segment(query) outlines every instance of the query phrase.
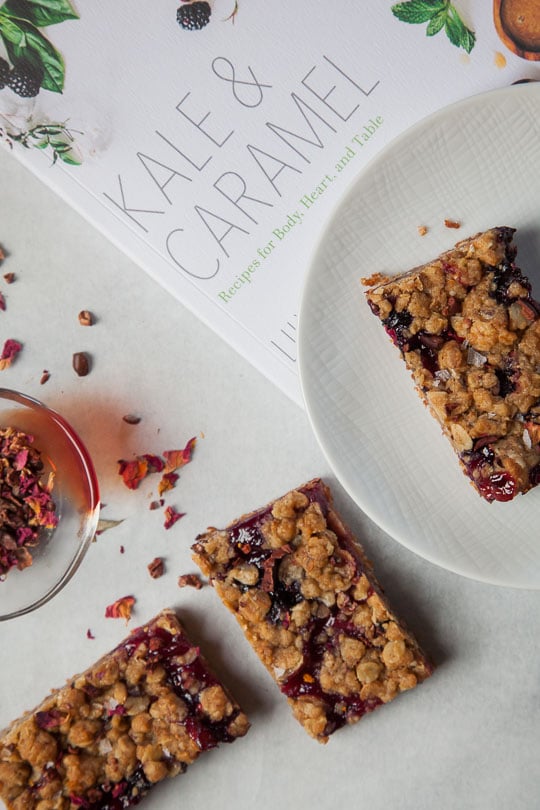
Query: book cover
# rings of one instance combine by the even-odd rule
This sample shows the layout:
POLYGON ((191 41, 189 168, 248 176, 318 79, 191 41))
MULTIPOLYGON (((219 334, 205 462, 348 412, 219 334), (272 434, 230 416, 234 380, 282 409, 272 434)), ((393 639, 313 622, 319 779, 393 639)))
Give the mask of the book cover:
POLYGON ((538 22, 523 3, 494 3, 436 0, 407 0, 401 3, 342 0, 339 4, 308 2, 270 3, 259 0, 216 0, 185 3, 141 0, 9 0, 0 6, 0 141, 160 283, 296 401, 301 401, 297 369, 297 324, 303 281, 329 215, 372 157, 412 124, 453 101, 521 80, 540 78, 538 22))

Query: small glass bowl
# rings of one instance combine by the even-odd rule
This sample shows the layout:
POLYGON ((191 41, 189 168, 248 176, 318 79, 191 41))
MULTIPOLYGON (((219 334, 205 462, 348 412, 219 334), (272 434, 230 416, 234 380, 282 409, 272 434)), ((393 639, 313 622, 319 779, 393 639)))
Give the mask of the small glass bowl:
POLYGON ((56 507, 58 525, 53 529, 42 529, 37 546, 29 550, 32 555, 32 565, 22 570, 11 568, 0 583, 0 621, 23 615, 45 604, 65 586, 80 565, 97 529, 99 513, 99 491, 95 471, 89 454, 79 437, 63 417, 37 400, 12 390, 0 389, 0 428, 13 427, 34 437, 33 446, 40 451, 45 468, 42 480, 46 481, 49 472, 54 472, 54 484, 51 495, 56 507))

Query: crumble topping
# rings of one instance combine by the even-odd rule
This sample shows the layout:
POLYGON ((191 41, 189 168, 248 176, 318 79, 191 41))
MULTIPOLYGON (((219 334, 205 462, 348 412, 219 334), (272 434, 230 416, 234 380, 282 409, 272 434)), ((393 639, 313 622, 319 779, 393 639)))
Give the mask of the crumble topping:
POLYGON ((288 698, 294 714, 311 736, 324 743, 338 727, 358 721, 362 715, 413 687, 431 674, 432 668, 412 636, 392 612, 361 549, 332 508, 330 491, 318 478, 290 492, 264 509, 250 514, 223 530, 210 529, 198 538, 193 548, 195 561, 211 581, 225 605, 233 612, 260 659, 288 698))
POLYGON ((244 735, 249 727, 247 718, 209 670, 197 647, 191 645, 173 611, 164 611, 147 625, 136 630, 121 644, 84 673, 74 678, 0 735, 0 797, 10 810, 72 810, 77 807, 112 808, 119 810, 137 802, 157 782, 182 772, 204 751, 244 735))
POLYGON ((514 262, 516 249, 512 243, 514 228, 501 227, 492 229, 461 242, 432 262, 393 278, 376 277, 362 281, 373 287, 366 294, 370 307, 404 357, 420 395, 454 446, 464 470, 485 500, 510 500, 519 492, 525 492, 540 482, 540 307, 531 296, 531 284, 514 262))

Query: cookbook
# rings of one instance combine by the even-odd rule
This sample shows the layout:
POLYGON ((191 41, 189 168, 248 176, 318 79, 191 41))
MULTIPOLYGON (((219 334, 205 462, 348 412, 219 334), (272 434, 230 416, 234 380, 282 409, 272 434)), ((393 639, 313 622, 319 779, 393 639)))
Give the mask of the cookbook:
POLYGON ((513 83, 540 78, 538 22, 520 3, 413 0, 397 3, 344 0, 332 5, 305 2, 275 4, 254 0, 193 0, 185 3, 114 0, 9 0, 0 6, 0 141, 11 153, 65 199, 157 281, 294 400, 302 403, 298 372, 298 320, 304 279, 332 211, 371 159, 411 125, 455 101, 513 83))

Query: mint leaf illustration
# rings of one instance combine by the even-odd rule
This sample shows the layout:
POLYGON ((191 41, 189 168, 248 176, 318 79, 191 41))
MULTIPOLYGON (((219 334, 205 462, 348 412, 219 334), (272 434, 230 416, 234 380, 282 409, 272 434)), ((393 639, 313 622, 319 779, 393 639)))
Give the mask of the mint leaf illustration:
POLYGON ((431 17, 426 30, 426 36, 432 36, 439 32, 445 25, 447 16, 446 9, 442 9, 442 10, 438 12, 432 17, 431 17))
POLYGON ((32 23, 38 27, 45 27, 62 22, 69 19, 78 19, 78 15, 68 0, 7 0, 0 10, 9 16, 25 20, 32 23))
POLYGON ((463 48, 467 53, 471 52, 475 44, 476 38, 475 33, 465 25, 454 5, 450 0, 407 0, 396 4, 391 7, 392 12, 396 18, 404 22, 415 24, 427 22, 426 35, 433 36, 444 29, 449 41, 457 47, 463 48))
POLYGON ((409 0, 406 2, 402 2, 392 6, 392 11, 395 16, 402 21, 410 23, 422 23, 431 19, 436 13, 444 8, 445 4, 444 0, 436 0, 436 2, 429 2, 429 0, 409 0))
POLYGON ((76 145, 72 130, 68 129, 64 123, 43 123, 35 126, 30 130, 16 134, 11 134, 10 139, 29 149, 33 147, 42 150, 50 149, 52 153, 52 166, 59 160, 69 165, 78 166, 83 162, 76 145))

